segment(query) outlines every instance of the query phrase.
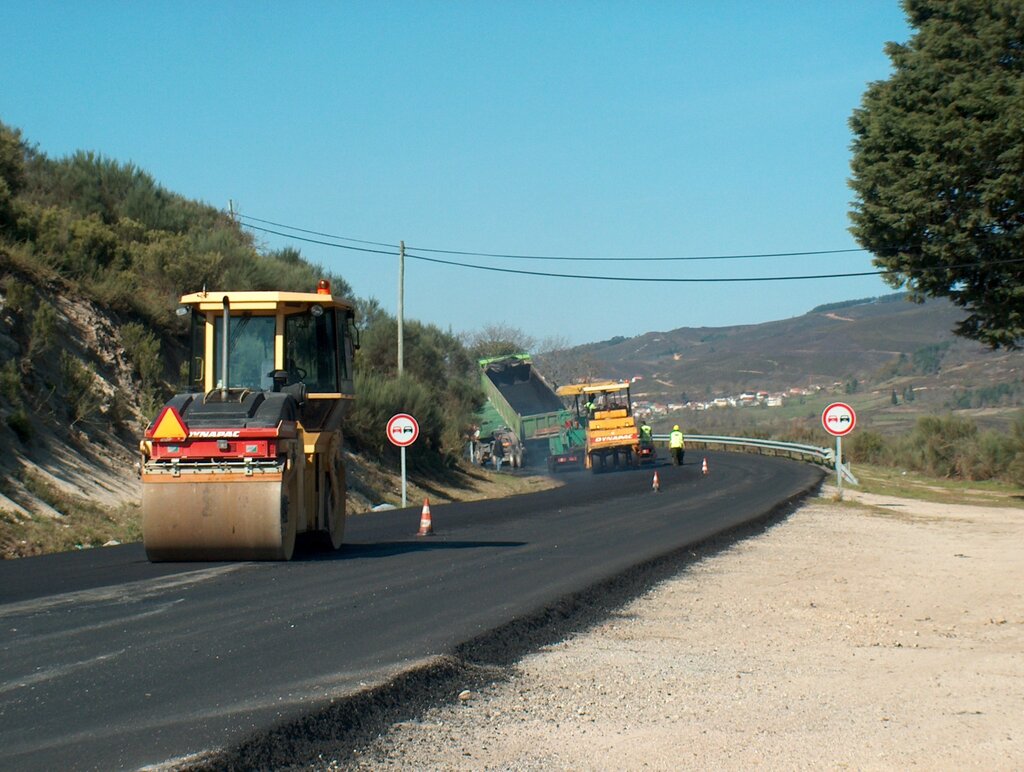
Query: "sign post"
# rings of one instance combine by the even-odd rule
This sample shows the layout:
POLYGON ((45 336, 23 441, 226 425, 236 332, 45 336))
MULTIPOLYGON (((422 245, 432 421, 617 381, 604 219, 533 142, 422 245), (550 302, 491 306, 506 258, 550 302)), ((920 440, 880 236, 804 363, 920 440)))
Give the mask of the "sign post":
POLYGON ((401 472, 402 508, 407 507, 406 447, 414 443, 418 437, 419 431, 418 423, 414 417, 405 413, 398 413, 390 418, 387 424, 387 437, 392 444, 400 448, 401 472))
POLYGON ((830 434, 836 437, 836 453, 835 464, 837 479, 837 485, 841 498, 842 492, 842 437, 850 433, 856 424, 856 415, 852 407, 845 403, 838 402, 829 404, 824 410, 821 419, 824 429, 830 434))

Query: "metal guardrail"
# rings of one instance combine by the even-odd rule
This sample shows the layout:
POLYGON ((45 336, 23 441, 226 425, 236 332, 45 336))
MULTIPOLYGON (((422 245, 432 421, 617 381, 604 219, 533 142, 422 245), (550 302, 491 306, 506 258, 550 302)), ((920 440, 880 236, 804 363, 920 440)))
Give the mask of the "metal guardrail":
MULTIPOLYGON (((698 446, 706 448, 727 450, 732 447, 756 449, 759 453, 764 450, 773 451, 770 455, 783 455, 793 458, 810 459, 833 468, 835 467, 835 449, 803 444, 753 438, 707 435, 684 435, 687 448, 698 446)), ((668 442, 669 434, 656 434, 652 436, 656 442, 668 442)))
MULTIPOLYGON (((836 453, 835 449, 803 444, 753 438, 707 435, 685 435, 686 448, 699 447, 726 450, 737 448, 747 452, 754 448, 759 454, 766 451, 771 455, 780 455, 799 460, 809 460, 836 469, 836 453)), ((836 473, 854 485, 860 485, 850 468, 850 464, 840 462, 836 473)), ((653 440, 668 443, 669 434, 653 434, 653 440)))

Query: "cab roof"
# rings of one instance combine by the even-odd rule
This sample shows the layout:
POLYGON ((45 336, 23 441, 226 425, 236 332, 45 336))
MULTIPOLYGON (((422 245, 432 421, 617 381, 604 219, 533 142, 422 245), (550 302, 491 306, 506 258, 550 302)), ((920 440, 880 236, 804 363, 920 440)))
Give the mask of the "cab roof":
POLYGON ((263 310, 275 311, 282 307, 296 309, 318 304, 326 308, 337 308, 352 310, 353 306, 349 302, 331 295, 313 292, 266 291, 202 291, 181 296, 180 304, 195 307, 201 311, 218 311, 223 309, 223 300, 226 296, 232 310, 251 311, 263 310))
POLYGON ((627 389, 631 386, 628 382, 618 381, 601 381, 587 383, 566 385, 559 388, 556 393, 560 396, 574 396, 582 394, 589 394, 610 393, 622 391, 627 389))

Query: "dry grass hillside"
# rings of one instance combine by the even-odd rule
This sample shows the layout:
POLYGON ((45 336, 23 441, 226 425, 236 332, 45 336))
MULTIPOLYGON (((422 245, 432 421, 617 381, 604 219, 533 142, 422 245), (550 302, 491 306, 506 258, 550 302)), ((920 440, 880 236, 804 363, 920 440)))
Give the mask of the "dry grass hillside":
POLYGON ((636 393, 667 400, 700 399, 707 395, 732 394, 750 390, 780 391, 791 388, 857 381, 864 388, 902 387, 906 382, 938 396, 938 408, 969 392, 1005 385, 1021 405, 1024 352, 992 351, 980 344, 954 337, 951 330, 964 313, 945 300, 930 300, 922 304, 909 303, 901 294, 887 297, 821 307, 801 316, 754 325, 713 328, 683 328, 580 346, 572 355, 591 360, 595 369, 607 377, 642 377, 636 393))

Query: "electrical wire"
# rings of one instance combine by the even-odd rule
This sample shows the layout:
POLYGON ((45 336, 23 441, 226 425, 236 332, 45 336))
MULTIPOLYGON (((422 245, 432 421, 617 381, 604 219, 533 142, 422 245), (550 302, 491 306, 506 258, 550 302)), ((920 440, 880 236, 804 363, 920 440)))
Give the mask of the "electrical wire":
MULTIPOLYGON (((651 257, 642 256, 630 257, 594 256, 529 255, 465 251, 410 246, 407 249, 436 254, 507 259, 593 262, 612 261, 647 262, 663 262, 729 260, 842 254, 868 251, 861 248, 854 248, 789 252, 716 255, 651 257)), ((352 238, 298 227, 235 213, 235 217, 262 223, 297 232, 320 236, 336 240, 380 246, 392 247, 398 250, 398 245, 352 238)), ((245 227, 255 227, 244 223, 245 227)))
POLYGON ((645 262, 670 262, 749 259, 837 254, 866 251, 858 248, 795 252, 745 254, 707 256, 623 257, 583 257, 520 255, 473 252, 416 247, 412 247, 421 252, 455 255, 530 260, 572 261, 589 262, 616 261, 645 262))
MULTIPOLYGON (((758 277, 675 277, 661 278, 653 277, 588 275, 533 271, 450 261, 411 253, 407 248, 405 258, 437 264, 492 272, 553 278, 562 278, 582 280, 639 282, 704 283, 727 283, 810 280, 882 276, 901 273, 897 270, 885 269, 870 271, 806 275, 770 276, 758 277)), ((249 229, 309 243, 361 252, 397 256, 399 251, 389 251, 364 248, 308 238, 251 225, 243 224, 249 229)), ((980 267, 982 263, 967 263, 967 264, 939 266, 932 270, 941 271, 980 267)), ((993 261, 984 265, 995 265, 1024 263, 1024 257, 1002 261, 993 261)))
POLYGON ((607 276, 570 274, 513 269, 462 263, 412 254, 407 251, 405 257, 433 263, 496 272, 553 278, 564 278, 586 280, 639 282, 708 283, 778 281, 858 277, 862 276, 881 275, 878 271, 857 272, 833 274, 784 276, 750 277, 718 277, 704 278, 670 277, 665 278, 632 276, 607 276))
MULTIPOLYGON (((242 226, 252 230, 276 235, 304 242, 361 252, 391 255, 398 255, 397 246, 393 248, 397 251, 391 251, 372 249, 352 246, 325 241, 302 237, 291 234, 242 223, 242 226)), ((375 242, 364 242, 367 243, 377 243, 375 242)), ((392 246, 384 244, 383 246, 392 246)))
MULTIPOLYGON (((272 221, 249 216, 235 212, 233 217, 249 220, 287 229, 293 231, 330 238, 335 240, 366 244, 377 246, 391 247, 398 249, 399 245, 340 236, 328 233, 310 230, 272 221)), ((246 225, 245 227, 255 227, 246 225)))

